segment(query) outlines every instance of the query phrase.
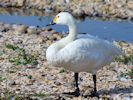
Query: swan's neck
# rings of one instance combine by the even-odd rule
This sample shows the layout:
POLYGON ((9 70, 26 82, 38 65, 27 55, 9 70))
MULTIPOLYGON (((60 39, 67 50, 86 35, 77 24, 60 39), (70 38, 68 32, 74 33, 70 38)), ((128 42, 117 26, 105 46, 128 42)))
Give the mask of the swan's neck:
POLYGON ((77 35, 77 28, 75 23, 68 25, 69 31, 69 32, 68 36, 67 36, 59 41, 58 40, 57 44, 59 48, 60 49, 64 47, 68 44, 76 39, 77 35))
POLYGON ((68 44, 75 40, 77 36, 77 28, 75 23, 68 25, 69 31, 68 37, 67 35, 65 38, 64 38, 53 44, 52 47, 54 48, 53 51, 54 55, 56 53, 63 48, 68 44))
POLYGON ((75 23, 68 26, 69 30, 69 33, 67 37, 66 37, 68 42, 71 42, 75 40, 77 36, 77 28, 75 24, 75 23))

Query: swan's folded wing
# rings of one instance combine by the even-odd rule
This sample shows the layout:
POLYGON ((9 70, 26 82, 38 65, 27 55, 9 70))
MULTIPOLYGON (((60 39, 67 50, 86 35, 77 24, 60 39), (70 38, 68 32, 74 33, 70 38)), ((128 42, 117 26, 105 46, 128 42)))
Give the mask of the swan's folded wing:
POLYGON ((78 64, 86 62, 91 63, 91 62, 96 63, 97 61, 97 65, 99 61, 99 64, 105 62, 103 61, 108 60, 110 63, 110 59, 111 61, 116 54, 117 56, 117 52, 120 50, 111 44, 111 43, 98 39, 95 40, 94 38, 85 38, 81 39, 78 39, 67 45, 58 52, 58 56, 60 63, 67 64, 71 64, 73 63, 78 64))
POLYGON ((99 58, 94 56, 96 55, 95 52, 97 49, 98 47, 99 49, 99 45, 96 45, 95 41, 87 39, 79 39, 77 40, 73 41, 75 42, 70 43, 63 48, 58 52, 58 58, 59 58, 58 60, 63 63, 72 63, 78 61, 76 62, 81 61, 87 61, 85 60, 91 61, 91 59, 97 58, 99 58), (96 46, 93 46, 94 45, 96 46))

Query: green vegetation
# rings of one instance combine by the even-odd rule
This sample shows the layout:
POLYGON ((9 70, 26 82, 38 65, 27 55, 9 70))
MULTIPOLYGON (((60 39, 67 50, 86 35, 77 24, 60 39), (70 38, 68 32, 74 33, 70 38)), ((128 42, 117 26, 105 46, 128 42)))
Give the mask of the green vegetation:
POLYGON ((11 92, 9 91, 11 90, 5 89, 5 91, 1 93, 3 94, 2 98, 0 94, 0 100, 33 100, 30 98, 34 97, 38 97, 43 98, 50 96, 50 94, 41 93, 29 94, 30 95, 22 94, 15 94, 11 92))
POLYGON ((63 68, 59 71, 59 73, 63 73, 67 71, 63 68))
POLYGON ((125 64, 132 63, 133 65, 133 55, 128 56, 124 55, 123 56, 117 57, 115 60, 119 62, 121 62, 125 64))
POLYGON ((3 93, 4 97, 0 97, 0 100, 11 100, 11 99, 13 95, 8 89, 5 89, 5 92, 3 93))
POLYGON ((133 79, 133 69, 132 69, 126 74, 129 76, 133 79))
POLYGON ((50 96, 48 95, 50 94, 40 93, 35 93, 37 94, 33 94, 33 96, 42 98, 50 96))
POLYGON ((25 49, 23 48, 21 48, 17 46, 15 46, 11 44, 7 44, 6 47, 7 48, 17 52, 17 55, 13 57, 9 58, 9 62, 13 63, 17 65, 21 65, 19 64, 25 65, 29 64, 33 65, 37 65, 38 64, 37 60, 33 55, 27 54, 26 53, 25 49))
POLYGON ((4 55, 2 54, 4 53, 0 51, 0 56, 4 55))
MULTIPOLYGON (((41 93, 29 94, 16 94, 7 89, 6 88, 4 92, 2 92, 3 96, 1 97, 0 95, 0 100, 32 100, 32 97, 36 97, 39 98, 37 97, 41 98, 45 98, 50 96, 50 94, 41 93)), ((37 98, 37 100, 38 100, 38 99, 37 98)))
POLYGON ((15 100, 26 100, 26 98, 18 95, 13 97, 14 99, 15 100))
POLYGON ((32 79, 33 78, 32 75, 28 75, 27 77, 28 79, 32 79))
POLYGON ((132 80, 133 78, 133 69, 132 69, 126 73, 123 73, 123 71, 120 75, 120 77, 123 77, 128 78, 128 75, 132 80))
MULTIPOLYGON (((4 97, 0 97, 0 100, 27 100, 27 98, 23 97, 25 96, 18 95, 18 94, 14 96, 13 93, 7 91, 4 93, 4 97)), ((28 99, 28 100, 29 100, 30 99, 28 99)))
POLYGON ((6 79, 7 78, 5 78, 1 76, 0 77, 0 82, 1 82, 6 79))
POLYGON ((17 71, 18 70, 9 69, 9 73, 16 73, 17 71))
POLYGON ((127 73, 121 72, 120 76, 118 77, 121 77, 128 78, 127 73))

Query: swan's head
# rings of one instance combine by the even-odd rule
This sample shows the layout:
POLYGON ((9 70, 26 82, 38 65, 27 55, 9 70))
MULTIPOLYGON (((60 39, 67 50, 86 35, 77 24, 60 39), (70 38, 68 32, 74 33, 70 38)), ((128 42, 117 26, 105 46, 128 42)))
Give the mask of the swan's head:
POLYGON ((52 25, 57 24, 62 25, 68 25, 75 24, 75 20, 71 14, 67 12, 60 12, 62 13, 57 14, 52 21, 51 24, 48 25, 52 25))

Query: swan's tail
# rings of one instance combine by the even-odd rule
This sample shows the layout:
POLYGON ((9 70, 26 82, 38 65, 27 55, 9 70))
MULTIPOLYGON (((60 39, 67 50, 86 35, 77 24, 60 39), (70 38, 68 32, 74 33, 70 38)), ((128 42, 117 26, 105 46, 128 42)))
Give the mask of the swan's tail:
POLYGON ((119 46, 118 48, 118 44, 117 46, 115 42, 113 43, 116 45, 113 46, 115 55, 117 56, 125 54, 122 52, 122 50, 119 46))

